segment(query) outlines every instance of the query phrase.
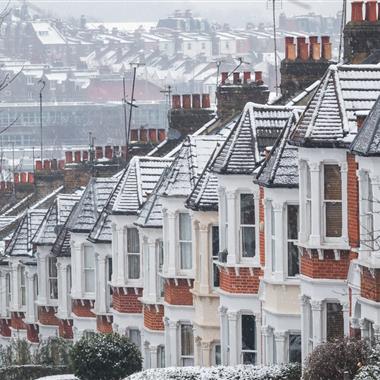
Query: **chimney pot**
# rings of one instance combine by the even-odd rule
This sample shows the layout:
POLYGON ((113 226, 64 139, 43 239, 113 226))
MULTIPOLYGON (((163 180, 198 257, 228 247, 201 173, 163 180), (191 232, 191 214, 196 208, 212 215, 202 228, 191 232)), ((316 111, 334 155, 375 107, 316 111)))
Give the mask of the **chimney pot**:
POLYGON ((51 169, 53 170, 57 170, 58 168, 58 166, 57 159, 52 159, 51 162, 51 169))
POLYGON ((44 160, 43 164, 44 170, 50 170, 51 168, 51 164, 50 160, 44 160))
POLYGON ((28 182, 29 184, 33 184, 34 182, 34 173, 30 172, 28 174, 28 182))
POLYGON ((287 49, 286 56, 289 61, 295 61, 297 57, 296 54, 296 44, 292 43, 287 46, 287 49))
POLYGON ((14 173, 14 183, 17 184, 19 183, 19 173, 14 173))
POLYGON ((351 5, 352 5, 351 21, 354 22, 359 22, 363 21, 363 1, 353 1, 351 5))
POLYGON ((222 72, 221 75, 221 83, 223 86, 228 78, 228 72, 222 72))
POLYGON ((376 22, 377 20, 377 1, 375 0, 368 0, 366 3, 366 20, 370 22, 376 22))
POLYGON ((262 75, 262 71, 255 71, 255 82, 259 84, 262 84, 263 82, 262 75))
POLYGON ((165 140, 166 138, 166 134, 165 129, 158 129, 158 141, 161 142, 165 140))
POLYGON ((321 56, 321 47, 320 43, 314 43, 312 46, 312 53, 311 58, 316 61, 320 60, 321 56))
POLYGON ((241 80, 240 82, 240 72, 234 72, 233 75, 233 84, 240 84, 241 80))
POLYGON ((157 142, 157 130, 155 129, 149 129, 149 141, 155 143, 157 142))
POLYGON ((138 130, 136 129, 131 129, 131 141, 138 141, 138 130))
POLYGON ((82 151, 82 157, 83 161, 88 161, 89 157, 89 152, 87 150, 83 150, 85 151, 82 151))
POLYGON ((293 44, 294 44, 294 37, 288 36, 286 36, 285 39, 285 59, 289 59, 288 54, 288 47, 293 44))
POLYGON ((140 141, 143 142, 147 142, 147 130, 143 129, 140 129, 140 141))
POLYGON ((251 79, 251 72, 247 71, 249 72, 244 72, 243 75, 244 82, 245 84, 249 82, 251 79))
POLYGON ((96 160, 103 158, 103 147, 101 146, 97 146, 95 149, 95 159, 98 159, 96 160))
POLYGON ((313 57, 313 45, 316 43, 318 43, 318 36, 311 36, 309 37, 309 41, 310 53, 309 53, 311 60, 313 57))
POLYGON ((175 109, 180 109, 181 107, 181 96, 179 95, 172 95, 172 108, 175 109))
POLYGON ((65 153, 65 157, 66 163, 72 163, 73 161, 73 153, 70 151, 66 151, 65 153))
POLYGON ((202 94, 202 108, 210 108, 210 98, 209 94, 202 94))
POLYGON ((26 182, 27 184, 27 174, 26 172, 22 172, 21 175, 21 183, 25 184, 26 182))
MULTIPOLYGON (((182 95, 182 104, 184 109, 191 109, 191 96, 188 94, 184 95, 182 95)), ((144 141, 141 138, 139 139, 142 141, 144 141)))
POLYGON ((332 58, 332 43, 324 43, 322 46, 322 58, 328 61, 330 61, 332 58))
POLYGON ((74 159, 75 163, 80 163, 81 161, 81 152, 79 151, 75 151, 74 154, 74 159))
POLYGON ((305 44, 306 42, 306 38, 304 37, 297 37, 297 58, 300 58, 301 46, 305 44))
POLYGON ((192 108, 198 109, 202 107, 201 106, 200 94, 193 94, 192 97, 192 108))
POLYGON ((113 151, 111 146, 105 146, 105 157, 110 160, 112 160, 113 156, 113 151))
POLYGON ((58 163, 58 167, 60 170, 64 170, 65 166, 65 160, 59 160, 58 163))
POLYGON ((309 45, 306 43, 304 43, 300 45, 300 48, 299 57, 297 57, 303 61, 307 61, 309 57, 309 45))
POLYGON ((36 171, 41 171, 42 169, 42 161, 40 160, 36 160, 36 164, 35 162, 36 167, 36 171))

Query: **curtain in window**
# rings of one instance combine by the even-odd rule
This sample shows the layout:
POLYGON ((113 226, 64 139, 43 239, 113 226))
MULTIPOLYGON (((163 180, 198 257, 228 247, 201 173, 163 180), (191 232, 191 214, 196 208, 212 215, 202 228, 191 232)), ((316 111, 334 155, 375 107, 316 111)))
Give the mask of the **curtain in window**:
POLYGON ((255 237, 255 214, 254 199, 253 194, 240 194, 240 214, 241 232, 242 254, 243 257, 255 257, 255 244, 256 246, 255 237))
POLYGON ((57 258, 55 257, 49 257, 49 291, 50 299, 57 299, 58 297, 58 281, 57 276, 58 278, 57 271, 57 258))
POLYGON ((298 248, 296 244, 298 237, 298 233, 299 227, 298 229, 299 222, 298 224, 299 205, 288 205, 287 210, 287 215, 288 221, 287 225, 288 233, 288 276, 295 276, 299 274, 299 253, 298 248))
POLYGON ((131 279, 139 279, 140 277, 140 255, 133 255, 129 254, 128 257, 128 278, 131 279))
POLYGON ((128 228, 127 231, 127 252, 130 253, 140 253, 139 233, 137 228, 128 228))
POLYGON ((193 333, 193 329, 192 325, 181 325, 181 355, 184 356, 193 356, 194 354, 194 348, 193 333))
POLYGON ((289 336, 289 362, 293 362, 300 363, 302 362, 301 347, 301 335, 299 334, 295 335, 291 334, 289 336))
POLYGON ((326 237, 341 237, 342 233, 342 200, 341 177, 341 173, 339 165, 324 165, 324 188, 325 210, 325 217, 326 237))
POLYGON ((242 315, 241 322, 242 356, 243 364, 256 364, 256 329, 255 316, 251 315, 242 315))
POLYGON ((91 293, 95 292, 95 255, 91 248, 89 247, 85 247, 84 250, 84 283, 85 281, 84 287, 84 291, 87 293, 91 293))
POLYGON ((25 269, 24 267, 20 267, 20 292, 21 306, 25 306, 26 304, 26 282, 25 273, 25 269))

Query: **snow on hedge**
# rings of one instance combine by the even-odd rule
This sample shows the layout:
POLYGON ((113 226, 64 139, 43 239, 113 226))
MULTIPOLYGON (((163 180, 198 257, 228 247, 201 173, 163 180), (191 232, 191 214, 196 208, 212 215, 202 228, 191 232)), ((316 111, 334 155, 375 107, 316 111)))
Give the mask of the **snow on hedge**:
POLYGON ((173 367, 156 369, 152 369, 137 373, 130 376, 125 380, 299 380, 301 375, 301 370, 299 364, 286 364, 288 365, 258 366, 244 365, 233 367, 220 366, 216 367, 173 367))

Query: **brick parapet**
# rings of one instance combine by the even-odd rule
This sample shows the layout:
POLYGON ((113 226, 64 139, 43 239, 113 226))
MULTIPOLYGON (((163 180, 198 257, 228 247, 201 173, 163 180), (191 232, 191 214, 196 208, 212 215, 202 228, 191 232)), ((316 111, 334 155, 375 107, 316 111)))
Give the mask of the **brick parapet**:
POLYGON ((142 313, 142 304, 139 299, 142 297, 142 288, 114 288, 112 296, 113 309, 121 313, 130 313, 134 314, 138 313, 142 313))
POLYGON ((143 309, 144 317, 144 327, 151 330, 158 331, 163 331, 164 329, 164 320, 163 322, 164 314, 164 309, 163 305, 144 305, 144 311, 143 309))
POLYGON ((175 305, 189 305, 187 306, 193 305, 193 296, 191 292, 193 285, 193 280, 179 279, 166 279, 164 289, 164 299, 168 304, 175 305))
POLYGON ((246 267, 220 267, 220 289, 224 291, 229 293, 244 294, 257 294, 259 289, 260 279, 263 275, 263 271, 261 268, 255 267, 250 268, 246 267))

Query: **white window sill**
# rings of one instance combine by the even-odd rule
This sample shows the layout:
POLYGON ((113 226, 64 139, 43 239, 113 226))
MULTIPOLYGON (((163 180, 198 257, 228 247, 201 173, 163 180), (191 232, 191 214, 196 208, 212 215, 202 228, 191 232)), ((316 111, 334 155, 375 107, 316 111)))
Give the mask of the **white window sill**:
POLYGON ((309 241, 299 242, 298 241, 297 246, 307 249, 311 249, 334 250, 349 250, 351 249, 349 245, 346 241, 342 240, 343 241, 329 242, 322 242, 319 244, 310 244, 309 241))

